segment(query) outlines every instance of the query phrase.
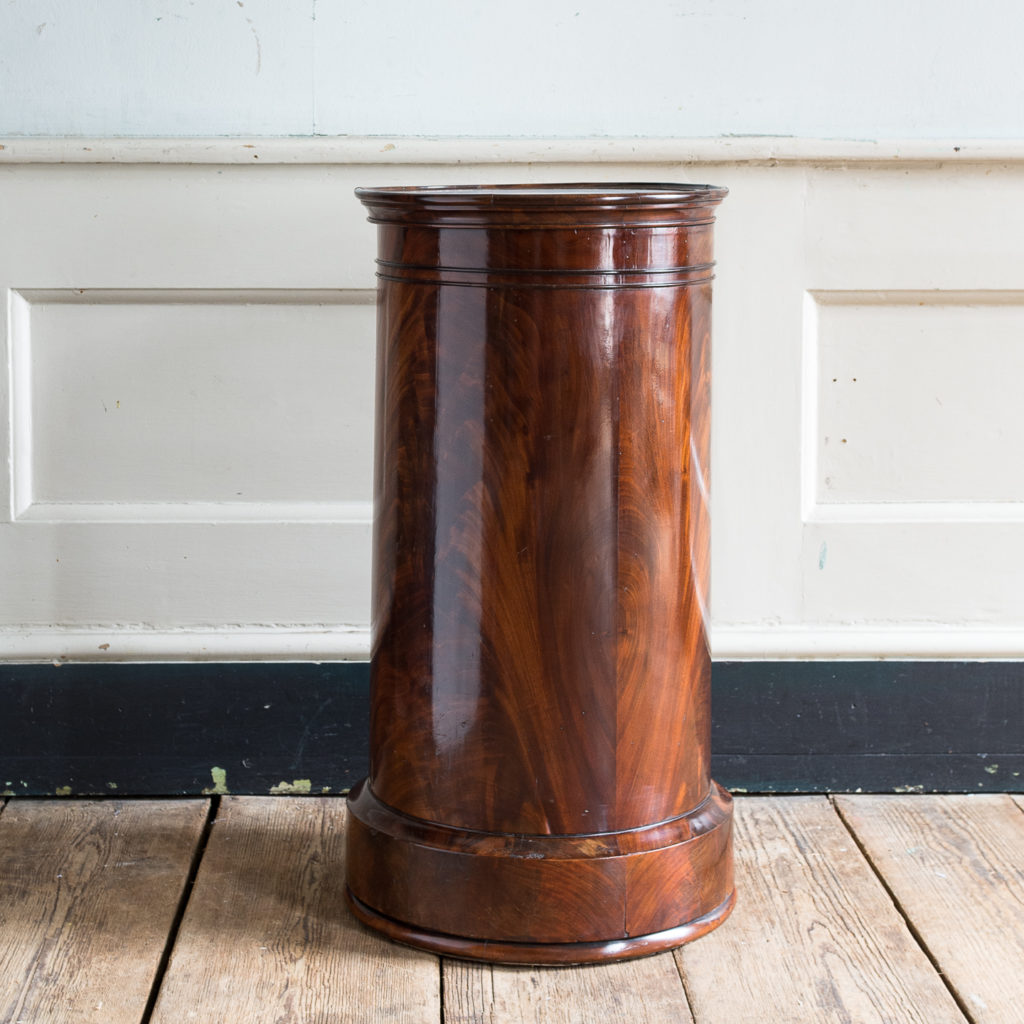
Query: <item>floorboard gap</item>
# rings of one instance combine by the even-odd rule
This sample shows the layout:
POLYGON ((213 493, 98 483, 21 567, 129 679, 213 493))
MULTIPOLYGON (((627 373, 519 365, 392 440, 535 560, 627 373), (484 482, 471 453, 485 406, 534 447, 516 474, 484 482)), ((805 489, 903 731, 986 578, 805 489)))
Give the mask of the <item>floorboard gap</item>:
POLYGON ((697 1018, 694 1009, 694 1005, 688 985, 686 974, 683 967, 682 960, 682 948, 674 949, 671 954, 679 977, 682 990, 689 1014, 691 1022, 696 1022, 697 1018))
POLYGON ((214 794, 210 799, 204 826, 193 854, 186 879, 174 918, 168 931, 166 942, 155 972, 150 992, 140 1020, 140 1024, 150 1024, 159 994, 196 880, 201 862, 207 846, 220 804, 220 797, 214 794))
POLYGON ((445 998, 445 982, 444 957, 438 956, 439 986, 439 1011, 441 1024, 445 1024, 446 1019, 445 998))
POLYGON ((884 876, 875 864, 868 851, 836 802, 833 794, 828 794, 828 800, 837 816, 851 837, 863 857, 891 900, 895 908, 905 923, 910 933, 926 957, 966 1020, 973 1024, 977 1024, 977 1019, 948 979, 941 966, 884 876))

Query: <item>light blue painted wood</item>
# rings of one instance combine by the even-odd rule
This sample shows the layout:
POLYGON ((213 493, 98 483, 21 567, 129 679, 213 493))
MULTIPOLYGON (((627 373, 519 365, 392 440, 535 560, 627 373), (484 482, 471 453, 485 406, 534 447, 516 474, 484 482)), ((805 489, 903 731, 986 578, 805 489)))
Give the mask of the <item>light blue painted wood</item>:
POLYGON ((818 0, 632 0, 522 0, 514 5, 465 0, 106 0, 6 0, 0 12, 0 135, 170 136, 388 135, 701 137, 740 134, 836 138, 1016 138, 1024 135, 1024 112, 1019 99, 1019 48, 1024 10, 1015 0, 906 2, 818 0))

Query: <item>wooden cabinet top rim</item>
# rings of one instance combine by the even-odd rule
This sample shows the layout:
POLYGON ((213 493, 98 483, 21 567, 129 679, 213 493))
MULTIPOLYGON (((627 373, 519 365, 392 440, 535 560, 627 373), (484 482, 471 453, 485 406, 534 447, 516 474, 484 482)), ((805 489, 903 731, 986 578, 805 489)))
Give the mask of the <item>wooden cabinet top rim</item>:
POLYGON ((578 223, 589 225, 615 227, 631 223, 690 224, 701 217, 701 209, 719 204, 729 190, 711 185, 645 183, 593 183, 581 184, 494 185, 480 186, 403 186, 356 189, 356 195, 368 209, 370 222, 417 223, 502 227, 566 227, 578 223))
POLYGON ((548 183, 524 184, 360 187, 355 190, 362 201, 389 202, 405 205, 413 203, 439 206, 458 205, 519 207, 538 205, 548 206, 615 207, 626 205, 683 205, 695 202, 719 202, 728 193, 726 188, 707 184, 659 183, 548 183))

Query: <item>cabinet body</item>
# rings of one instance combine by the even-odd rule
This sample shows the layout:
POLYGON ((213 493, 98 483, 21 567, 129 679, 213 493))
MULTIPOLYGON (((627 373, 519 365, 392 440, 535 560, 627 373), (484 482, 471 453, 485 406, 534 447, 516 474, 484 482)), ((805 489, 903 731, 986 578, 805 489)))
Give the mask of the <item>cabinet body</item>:
POLYGON ((709 556, 709 353, 713 213, 725 190, 689 185, 568 185, 359 190, 380 234, 370 775, 350 795, 347 896, 358 917, 392 937, 452 955, 515 963, 578 963, 640 955, 676 945, 713 928, 732 908, 730 797, 709 778, 709 659, 706 630, 709 556))

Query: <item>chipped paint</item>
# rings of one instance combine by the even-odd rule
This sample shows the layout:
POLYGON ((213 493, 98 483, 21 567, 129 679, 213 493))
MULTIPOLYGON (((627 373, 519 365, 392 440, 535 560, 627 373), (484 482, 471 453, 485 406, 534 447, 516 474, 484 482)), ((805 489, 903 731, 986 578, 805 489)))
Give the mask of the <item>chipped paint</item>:
POLYGON ((271 787, 269 791, 270 795, 288 795, 309 794, 311 791, 311 779, 296 779, 289 783, 283 781, 276 785, 271 787))
POLYGON ((0 796, 16 796, 16 794, 11 788, 7 788, 0 792, 0 796))
POLYGON ((924 786, 920 784, 916 785, 894 786, 894 793, 907 794, 923 794, 924 790, 924 786))
POLYGON ((999 764, 992 764, 984 767, 985 772, 991 775, 995 775, 999 768, 999 764))
POLYGON ((64 785, 66 786, 57 787, 55 791, 55 795, 60 796, 70 796, 72 792, 72 789, 70 785, 64 785))
POLYGON ((115 782, 107 782, 106 784, 107 788, 111 790, 115 790, 118 788, 118 784, 115 782))
POLYGON ((220 767, 211 767, 212 786, 205 788, 201 791, 203 795, 228 795, 231 791, 227 788, 226 775, 226 770, 220 767))

